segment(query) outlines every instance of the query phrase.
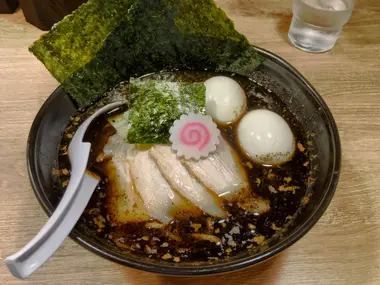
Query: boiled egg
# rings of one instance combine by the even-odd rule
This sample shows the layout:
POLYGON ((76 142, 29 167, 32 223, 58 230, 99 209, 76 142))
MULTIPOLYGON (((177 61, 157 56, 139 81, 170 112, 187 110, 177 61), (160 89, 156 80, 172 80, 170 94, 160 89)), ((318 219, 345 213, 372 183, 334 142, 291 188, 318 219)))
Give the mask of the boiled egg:
POLYGON ((222 76, 217 76, 209 79, 205 81, 206 91, 206 113, 212 117, 216 121, 222 123, 231 123, 235 121, 245 112, 246 108, 246 96, 244 91, 238 83, 234 80, 228 77, 222 76))
POLYGON ((259 163, 272 165, 275 164, 281 164, 291 159, 295 151, 295 138, 287 122, 279 115, 274 112, 267 110, 262 109, 251 111, 244 116, 239 123, 237 131, 239 143, 241 147, 251 159, 259 163))

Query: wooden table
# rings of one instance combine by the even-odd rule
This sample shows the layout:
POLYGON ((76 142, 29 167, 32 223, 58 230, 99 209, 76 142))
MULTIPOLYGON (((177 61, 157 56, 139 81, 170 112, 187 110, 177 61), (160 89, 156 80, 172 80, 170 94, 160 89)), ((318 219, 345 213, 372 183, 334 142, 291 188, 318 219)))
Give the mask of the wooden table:
MULTIPOLYGON (((84 285, 111 284, 149 285, 169 284, 227 284, 231 285, 276 284, 380 284, 380 104, 380 2, 376 0, 359 0, 351 19, 344 29, 339 41, 333 50, 324 54, 309 54, 296 49, 287 41, 287 33, 291 17, 291 0, 218 0, 219 4, 235 22, 237 29, 246 35, 251 42, 278 54, 295 66, 320 92, 335 116, 341 135, 343 151, 342 174, 337 192, 327 211, 315 227, 299 242, 277 257, 261 265, 231 274, 220 276, 193 278, 176 278, 160 276, 129 269, 100 258, 68 239, 52 259, 23 284, 84 285)), ((11 15, 0 15, 0 235, 0 284, 22 284, 9 273, 3 264, 3 258, 19 249, 31 239, 45 222, 47 218, 38 203, 30 186, 25 163, 25 151, 28 132, 34 117, 44 101, 56 87, 57 83, 37 60, 28 52, 27 47, 40 35, 40 31, 26 23, 21 12, 11 15)))

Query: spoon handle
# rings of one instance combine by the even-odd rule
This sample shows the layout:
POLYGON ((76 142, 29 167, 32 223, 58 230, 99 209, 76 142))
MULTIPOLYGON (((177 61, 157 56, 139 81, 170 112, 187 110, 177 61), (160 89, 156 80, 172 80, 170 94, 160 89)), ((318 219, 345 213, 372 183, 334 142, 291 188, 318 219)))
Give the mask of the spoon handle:
POLYGON ((46 224, 34 238, 22 249, 18 252, 6 258, 5 261, 11 273, 16 277, 20 279, 24 279, 28 277, 43 264, 49 259, 63 242, 74 227, 84 210, 99 181, 98 179, 87 174, 84 174, 83 179, 78 187, 67 188, 65 194, 56 210, 46 224))
POLYGON ((68 186, 62 199, 53 214, 45 225, 35 237, 23 248, 18 252, 6 258, 5 261, 9 269, 14 276, 20 279, 25 279, 49 259, 63 242, 64 240, 74 227, 76 223, 85 209, 99 181, 99 179, 86 173, 87 164, 92 144, 82 141, 87 129, 95 118, 104 113, 112 110, 122 105, 124 102, 114 102, 103 107, 90 116, 77 130, 69 146, 68 151, 72 168, 70 180, 68 186))

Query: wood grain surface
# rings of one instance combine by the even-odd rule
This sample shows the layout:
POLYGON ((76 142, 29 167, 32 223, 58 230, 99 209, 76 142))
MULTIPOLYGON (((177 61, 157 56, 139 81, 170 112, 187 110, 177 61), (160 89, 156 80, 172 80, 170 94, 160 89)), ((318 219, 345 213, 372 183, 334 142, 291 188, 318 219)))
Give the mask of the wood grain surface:
POLYGON ((380 82, 380 0, 358 0, 351 19, 344 29, 339 41, 332 51, 322 54, 309 54, 296 49, 286 40, 291 16, 291 0, 217 0, 219 4, 235 22, 238 30, 246 35, 250 41, 283 57, 303 73, 322 95, 331 109, 340 130, 343 150, 342 172, 338 190, 329 208, 315 227, 302 239, 289 249, 270 261, 235 273, 209 277, 179 278, 161 276, 129 269, 100 258, 68 239, 52 259, 29 279, 25 281, 16 280, 7 270, 3 263, 4 258, 18 250, 30 240, 47 220, 31 189, 25 164, 25 152, 28 132, 34 117, 44 101, 57 86, 57 82, 52 78, 41 63, 28 53, 27 47, 40 35, 40 31, 26 23, 20 11, 13 15, 0 15, 0 238, 0 284, 45 284, 66 285, 73 284, 88 285, 107 284, 149 285, 180 284, 230 284, 234 285, 275 284, 380 284, 380 82))

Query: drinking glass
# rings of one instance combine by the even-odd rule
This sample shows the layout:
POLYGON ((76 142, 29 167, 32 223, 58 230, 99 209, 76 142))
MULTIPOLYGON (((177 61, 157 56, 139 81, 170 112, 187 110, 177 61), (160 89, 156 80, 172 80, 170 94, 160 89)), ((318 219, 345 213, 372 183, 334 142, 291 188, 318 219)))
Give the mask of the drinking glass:
POLYGON ((340 34, 343 27, 348 21, 351 16, 354 4, 354 0, 293 0, 293 17, 288 36, 290 41, 298 48, 305 51, 315 53, 328 51, 333 48, 340 34))

